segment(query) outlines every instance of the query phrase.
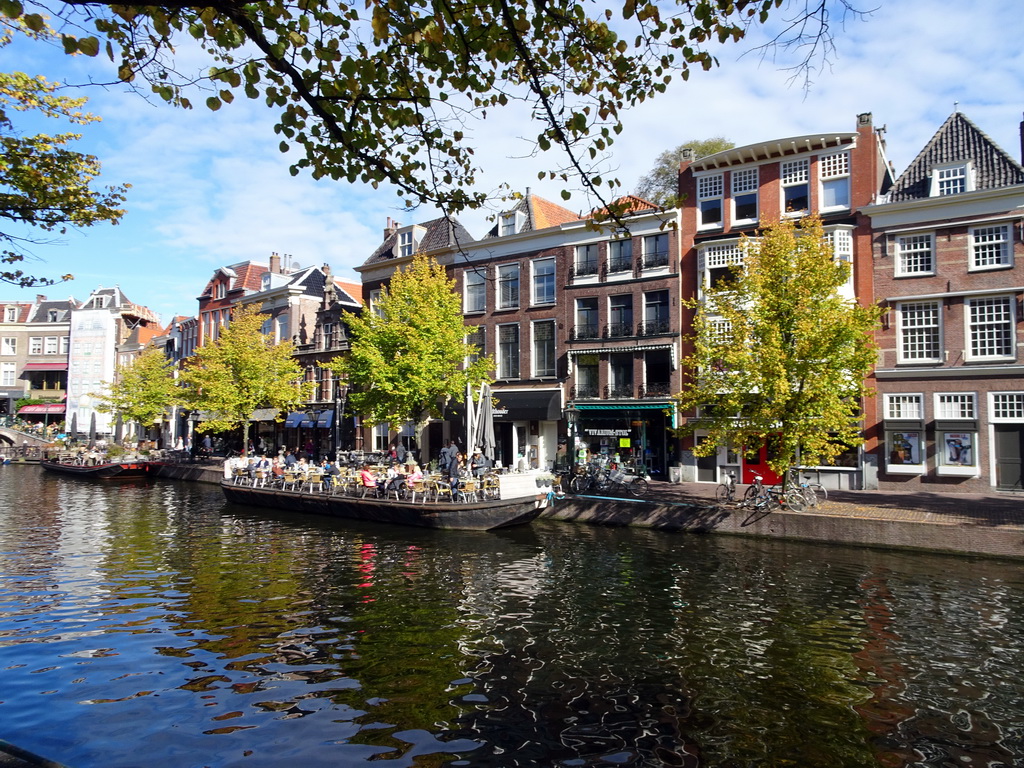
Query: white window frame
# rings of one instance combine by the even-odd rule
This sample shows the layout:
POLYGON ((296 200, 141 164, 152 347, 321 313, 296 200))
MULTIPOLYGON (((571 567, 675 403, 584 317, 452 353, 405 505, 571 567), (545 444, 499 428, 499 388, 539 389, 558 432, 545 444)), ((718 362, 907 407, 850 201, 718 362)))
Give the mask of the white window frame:
POLYGON ((17 364, 12 362, 4 362, 0 364, 0 386, 7 388, 16 387, 17 364))
POLYGON ((608 248, 608 274, 619 274, 633 271, 633 242, 631 236, 619 239, 609 241, 608 248), (622 268, 624 264, 626 268, 622 268))
POLYGON ((972 297, 966 299, 964 309, 965 335, 965 359, 972 361, 1010 361, 1016 358, 1016 303, 1014 295, 994 295, 996 296, 972 297), (975 336, 976 326, 985 326, 994 330, 999 324, 1005 328, 1003 334, 1008 341, 1008 350, 995 354, 976 354, 975 349, 975 336), (1005 317, 978 322, 974 318, 975 307, 982 306, 994 302, 998 302, 1006 307, 1005 317))
POLYGON ((759 167, 733 170, 730 177, 731 197, 731 219, 733 224, 745 224, 757 222, 759 218, 759 167), (753 217, 740 217, 737 208, 738 200, 753 196, 754 208, 755 212, 753 217))
POLYGON ((519 323, 509 323, 496 326, 496 363, 497 369, 495 378, 509 380, 520 378, 521 355, 521 329, 519 323), (502 337, 502 330, 515 328, 516 334, 516 355, 512 358, 506 359, 502 337), (515 369, 511 370, 508 364, 514 364, 515 369))
POLYGON ((937 392, 933 394, 934 419, 947 421, 954 420, 977 420, 977 392, 937 392))
POLYGON ((218 300, 225 298, 226 294, 226 285, 222 282, 217 282, 214 287, 214 298, 218 300))
POLYGON ((575 277, 596 277, 600 271, 600 249, 597 243, 577 245, 574 252, 574 273, 575 277))
POLYGON ((487 302, 486 273, 479 269, 468 269, 463 272, 464 314, 472 314, 486 312, 487 302))
POLYGON ((929 195, 933 197, 953 195, 973 191, 975 187, 974 180, 974 171, 972 162, 968 160, 934 166, 931 170, 929 195))
POLYGON ((28 355, 43 355, 43 337, 39 336, 29 337, 28 355))
POLYGON ((412 257, 415 248, 414 235, 412 229, 398 232, 398 254, 400 258, 412 257))
POLYGON ((44 342, 44 354, 49 355, 54 355, 58 354, 59 346, 58 336, 46 336, 44 342))
POLYGON ((17 322, 18 316, 18 307, 5 307, 4 322, 17 322))
POLYGON ((933 364, 943 362, 943 339, 942 306, 940 301, 927 300, 900 302, 896 304, 897 329, 897 349, 899 362, 909 364, 933 364), (907 331, 911 329, 928 329, 935 328, 934 345, 928 343, 929 347, 934 346, 935 355, 910 356, 906 354, 907 331), (907 325, 908 311, 915 312, 927 311, 932 313, 935 323, 907 325))
POLYGON ((720 173, 707 174, 696 177, 697 189, 697 204, 698 230, 713 229, 724 227, 724 173, 720 173), (710 221, 705 220, 705 216, 713 210, 717 202, 718 218, 710 221))
POLYGON ((518 309, 520 305, 520 266, 518 262, 498 265, 498 278, 496 282, 496 306, 498 310, 518 309), (510 288, 506 291, 506 285, 514 285, 514 289, 510 288), (508 297, 504 297, 507 291, 508 297))
POLYGON ((380 306, 380 302, 382 295, 382 289, 374 289, 369 292, 367 301, 370 311, 380 317, 384 317, 380 306))
POLYGON ((486 326, 481 325, 475 327, 474 331, 467 334, 464 338, 465 343, 475 345, 479 351, 476 353, 471 353, 466 357, 465 362, 466 366, 487 355, 486 326))
POLYGON ((969 271, 984 271, 998 269, 1012 268, 1014 264, 1013 243, 1013 228, 1009 222, 973 227, 969 228, 969 271))
POLYGON ((387 451, 389 446, 390 429, 388 423, 381 423, 373 426, 372 430, 374 451, 379 452, 387 451))
POLYGON ((18 337, 3 337, 0 341, 0 355, 7 356, 12 356, 17 355, 18 337))
POLYGON ((1024 423, 1024 391, 989 391, 988 396, 988 411, 990 423, 1024 423), (1013 412, 1010 412, 1011 407, 1013 412))
POLYGON ((532 374, 534 378, 554 378, 557 374, 557 323, 553 318, 531 322, 531 358, 532 374), (537 329, 540 325, 550 326, 551 330, 550 346, 551 354, 550 369, 542 370, 538 361, 539 351, 537 329))
POLYGON ((924 421, 925 417, 925 403, 923 393, 917 392, 901 393, 887 393, 883 395, 884 404, 883 415, 883 420, 924 421))
POLYGON ((848 210, 851 206, 850 161, 850 151, 845 151, 819 156, 818 160, 821 210, 828 211, 848 210), (836 196, 844 198, 844 202, 826 206, 827 192, 834 189, 843 191, 836 196))
POLYGON ((499 237, 507 237, 516 234, 520 231, 524 217, 521 211, 514 211, 506 213, 500 215, 499 222, 499 237))
POLYGON ((668 233, 662 232, 643 236, 643 269, 669 269, 672 265, 671 240, 668 233), (660 252, 655 245, 659 242, 659 238, 664 238, 665 248, 665 265, 653 264, 649 265, 648 262, 651 256, 660 252))
POLYGON ((805 215, 810 209, 811 205, 810 192, 810 166, 809 157, 780 162, 780 181, 783 192, 780 196, 781 214, 786 217, 797 217, 805 215), (786 190, 804 187, 807 206, 798 209, 787 210, 786 203, 786 190))
POLYGON ((551 257, 546 257, 531 261, 531 278, 532 286, 531 293, 532 305, 536 306, 541 305, 548 305, 555 304, 557 300, 557 263, 555 258, 551 257), (539 268, 542 267, 550 267, 550 295, 541 295, 540 289, 542 284, 538 282, 538 276, 539 268))
POLYGON ((896 277, 914 277, 935 275, 936 268, 935 236, 933 232, 919 232, 897 235, 894 241, 896 277), (927 263, 923 257, 927 252, 927 263))

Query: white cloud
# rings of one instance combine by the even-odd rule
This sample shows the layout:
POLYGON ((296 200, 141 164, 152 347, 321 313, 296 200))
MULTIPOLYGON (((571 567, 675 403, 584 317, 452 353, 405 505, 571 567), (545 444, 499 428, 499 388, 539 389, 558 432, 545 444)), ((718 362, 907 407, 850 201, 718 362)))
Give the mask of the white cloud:
MULTIPOLYGON (((314 181, 305 173, 293 178, 272 129, 274 115, 259 103, 241 98, 212 114, 203 105, 187 111, 147 102, 133 94, 96 89, 89 108, 104 117, 103 124, 86 129, 86 145, 104 161, 104 182, 132 182, 125 223, 68 235, 66 247, 37 250, 55 272, 71 271, 79 276, 69 291, 82 296, 98 284, 120 284, 132 300, 148 305, 166 317, 195 312, 195 298, 217 266, 248 258, 266 259, 272 251, 291 254, 303 265, 328 262, 337 273, 347 275, 377 247, 387 216, 409 223, 434 218, 438 212, 426 207, 406 214, 392 192, 342 182, 314 181)), ((852 19, 837 29, 834 65, 815 74, 810 92, 790 83, 785 55, 770 63, 742 51, 767 38, 757 29, 748 41, 718 51, 721 66, 672 85, 667 93, 628 112, 609 164, 629 192, 661 151, 687 139, 723 135, 740 144, 821 131, 852 131, 858 112, 873 112, 875 126, 886 125, 889 155, 899 173, 953 110, 955 104, 1015 158, 1020 158, 1020 94, 1024 92, 1023 16, 1014 0, 978 0, 970 4, 936 4, 928 0, 881 0, 877 11, 864 21, 852 19)), ((539 131, 524 109, 495 114, 469 136, 482 167, 478 186, 490 191, 503 182, 519 193, 530 187, 538 194, 560 202, 561 184, 537 180, 538 172, 561 160, 550 153, 533 158, 526 142, 539 131)), ((31 50, 19 65, 34 72, 67 65, 66 61, 31 50)), ((489 226, 485 211, 459 215, 472 234, 482 236, 489 226)), ((102 62, 80 58, 73 62, 77 79, 110 77, 96 73, 102 62)), ((585 211, 591 204, 577 192, 567 206, 585 211)), ((50 289, 63 296, 68 288, 50 289)))

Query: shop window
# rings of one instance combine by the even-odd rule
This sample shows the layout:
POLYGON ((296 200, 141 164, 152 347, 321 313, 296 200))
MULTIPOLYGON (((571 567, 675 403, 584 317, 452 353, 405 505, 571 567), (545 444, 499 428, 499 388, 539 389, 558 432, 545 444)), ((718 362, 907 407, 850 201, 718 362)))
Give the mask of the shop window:
POLYGON ((908 430, 906 431, 887 431, 887 451, 888 459, 887 466, 889 470, 894 472, 906 469, 911 470, 915 473, 920 473, 924 471, 924 451, 923 432, 919 430, 908 430))
POLYGON ((976 451, 977 433, 973 431, 940 431, 937 435, 938 444, 937 451, 939 460, 937 473, 941 475, 962 474, 973 475, 977 474, 978 468, 976 451))

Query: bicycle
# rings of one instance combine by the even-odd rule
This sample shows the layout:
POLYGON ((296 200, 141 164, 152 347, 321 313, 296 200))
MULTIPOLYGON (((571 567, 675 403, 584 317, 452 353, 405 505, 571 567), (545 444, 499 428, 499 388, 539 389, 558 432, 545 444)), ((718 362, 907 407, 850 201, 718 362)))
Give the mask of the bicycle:
POLYGON ((736 493, 736 480, 734 472, 727 472, 716 490, 716 498, 719 504, 730 504, 737 502, 736 493))
POLYGON ((794 489, 800 492, 805 503, 805 506, 813 507, 817 507, 820 500, 827 500, 827 490, 819 483, 810 483, 811 478, 807 475, 801 480, 798 468, 792 466, 787 472, 786 487, 794 489))
POLYGON ((772 511, 777 508, 785 507, 797 511, 801 511, 806 508, 807 504, 802 492, 794 488, 784 489, 777 486, 769 487, 763 485, 763 476, 755 475, 753 481, 745 493, 741 506, 757 510, 772 511))

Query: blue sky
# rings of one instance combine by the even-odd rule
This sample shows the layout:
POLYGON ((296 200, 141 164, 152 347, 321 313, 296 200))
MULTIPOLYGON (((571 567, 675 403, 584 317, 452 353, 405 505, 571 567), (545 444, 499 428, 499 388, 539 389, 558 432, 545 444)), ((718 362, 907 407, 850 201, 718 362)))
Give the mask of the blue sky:
MULTIPOLYGON (((216 267, 247 259, 266 260, 272 251, 291 255, 301 266, 329 263, 336 274, 355 279, 353 267, 363 262, 379 243, 388 216, 404 223, 434 219, 436 210, 402 211, 400 200, 387 189, 289 175, 290 155, 280 153, 267 107, 241 97, 214 114, 203 107, 184 112, 120 89, 89 88, 89 109, 104 120, 85 129, 81 148, 101 158, 105 183, 131 183, 124 223, 69 232, 58 245, 38 246, 27 269, 46 274, 74 273, 75 281, 39 290, 51 297, 85 297, 94 287, 120 285, 130 300, 149 306, 166 321, 176 314, 195 314, 197 297, 216 267)), ((959 103, 959 109, 1015 158, 1021 160, 1020 124, 1024 107, 1024 20, 1019 0, 977 0, 969 4, 940 4, 930 0, 855 0, 878 9, 863 20, 835 21, 837 49, 830 66, 814 74, 810 90, 789 82, 786 57, 764 62, 750 50, 758 37, 718 50, 719 67, 674 84, 667 93, 627 113, 624 132, 613 146, 612 168, 628 192, 663 150, 687 140, 722 135, 739 144, 810 133, 854 130, 857 113, 872 112, 876 126, 885 125, 889 158, 900 173, 959 103)), ((481 187, 490 190, 502 182, 560 202, 561 185, 537 180, 538 172, 558 165, 555 157, 528 158, 529 147, 522 137, 538 133, 525 114, 512 113, 478 128, 472 140, 482 164, 481 187)), ((0 50, 0 65, 68 82, 111 78, 105 60, 68 59, 35 45, 0 50)), ((484 212, 459 216, 473 236, 482 236, 490 225, 484 212)), ((0 298, 30 300, 38 291, 1 286, 0 298)), ((567 206, 586 211, 588 202, 577 193, 567 206)))

